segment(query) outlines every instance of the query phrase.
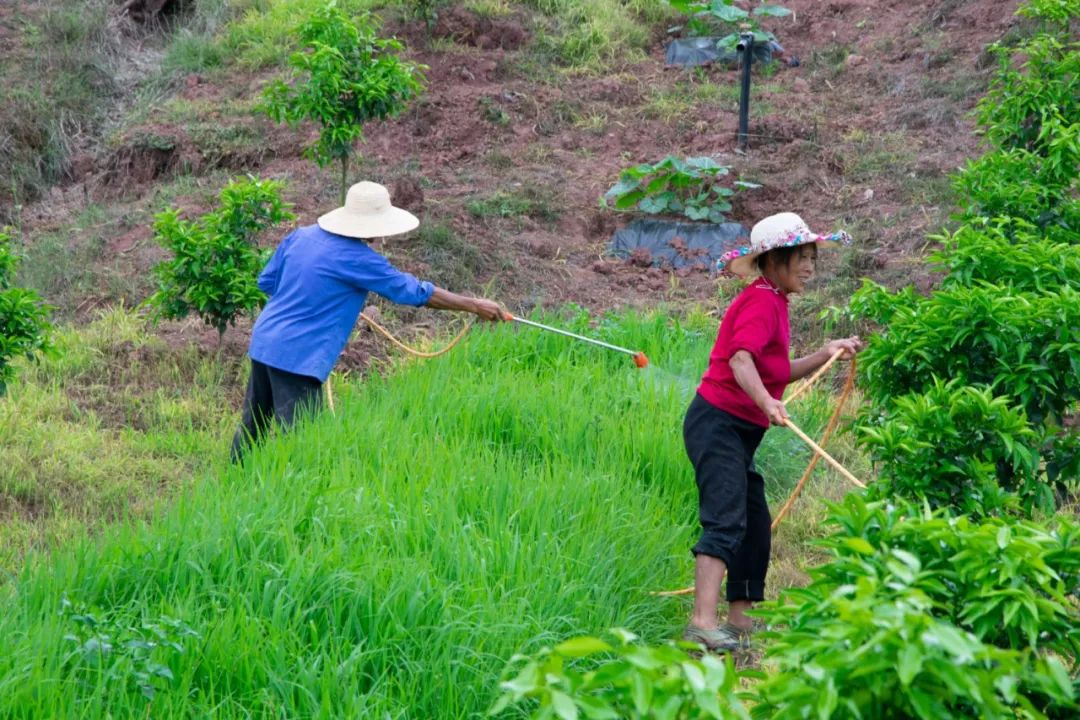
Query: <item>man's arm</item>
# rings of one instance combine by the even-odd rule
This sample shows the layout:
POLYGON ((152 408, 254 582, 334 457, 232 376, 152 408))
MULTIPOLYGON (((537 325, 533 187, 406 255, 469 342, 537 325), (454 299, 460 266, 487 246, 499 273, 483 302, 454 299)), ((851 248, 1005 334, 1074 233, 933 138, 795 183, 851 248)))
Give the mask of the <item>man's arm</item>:
POLYGON ((500 320, 504 318, 502 310, 498 303, 490 300, 463 296, 436 286, 426 305, 432 309, 470 312, 485 320, 500 320))

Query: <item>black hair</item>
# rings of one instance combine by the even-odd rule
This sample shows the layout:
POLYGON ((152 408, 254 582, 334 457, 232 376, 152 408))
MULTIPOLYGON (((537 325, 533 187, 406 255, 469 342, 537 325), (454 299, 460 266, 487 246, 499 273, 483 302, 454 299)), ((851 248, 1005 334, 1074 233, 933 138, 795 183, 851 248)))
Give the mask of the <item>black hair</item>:
MULTIPOLYGON (((766 268, 769 261, 766 259, 771 257, 773 265, 788 267, 792 259, 798 256, 803 245, 794 245, 775 248, 761 254, 755 259, 755 263, 758 269, 763 272, 766 268)), ((815 266, 816 264, 816 251, 815 253, 815 266)))

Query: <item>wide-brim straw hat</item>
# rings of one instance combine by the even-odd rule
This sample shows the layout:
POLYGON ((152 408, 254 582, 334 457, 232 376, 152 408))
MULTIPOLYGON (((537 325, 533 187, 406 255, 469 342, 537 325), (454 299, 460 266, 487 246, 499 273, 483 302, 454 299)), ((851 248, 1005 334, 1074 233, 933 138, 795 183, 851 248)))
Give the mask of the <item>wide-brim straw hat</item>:
POLYGON ((816 243, 824 247, 834 247, 851 243, 851 237, 845 232, 819 234, 812 232, 799 215, 789 212, 783 212, 766 217, 753 226, 749 245, 733 249, 723 255, 717 263, 717 269, 722 272, 745 277, 757 273, 755 260, 764 253, 777 248, 816 243))
POLYGON ((391 236, 411 231, 419 226, 419 220, 406 210, 395 207, 391 204, 389 192, 384 186, 373 182, 363 181, 349 187, 344 205, 319 217, 317 223, 322 229, 335 234, 360 239, 366 239, 391 236))

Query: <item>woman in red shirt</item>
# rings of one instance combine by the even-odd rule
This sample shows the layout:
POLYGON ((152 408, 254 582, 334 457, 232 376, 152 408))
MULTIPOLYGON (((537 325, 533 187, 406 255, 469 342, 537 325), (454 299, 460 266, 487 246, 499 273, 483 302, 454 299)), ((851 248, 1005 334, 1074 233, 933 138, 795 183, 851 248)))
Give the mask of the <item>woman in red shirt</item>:
POLYGON ((845 232, 825 236, 812 233, 796 213, 781 213, 761 220, 752 228, 750 245, 728 253, 718 264, 721 270, 743 276, 759 275, 736 298, 724 315, 708 366, 684 422, 684 441, 697 478, 702 535, 695 548, 695 601, 693 615, 683 638, 715 651, 728 651, 747 646, 752 622, 745 612, 762 599, 771 545, 770 519, 762 476, 754 470, 753 456, 769 424, 782 425, 788 416, 781 398, 788 383, 813 373, 839 349, 847 360, 863 346, 857 337, 831 341, 814 354, 791 360, 788 308, 788 294, 801 292, 815 271, 818 247, 851 242, 845 232), (717 614, 720 586, 727 576, 728 621, 721 626, 717 614))

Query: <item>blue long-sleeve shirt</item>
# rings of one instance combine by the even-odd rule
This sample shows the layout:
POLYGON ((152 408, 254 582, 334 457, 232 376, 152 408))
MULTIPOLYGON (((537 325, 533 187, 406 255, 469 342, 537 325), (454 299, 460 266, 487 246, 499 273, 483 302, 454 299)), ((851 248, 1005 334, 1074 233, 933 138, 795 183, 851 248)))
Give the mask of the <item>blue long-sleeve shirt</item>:
POLYGON ((312 225, 299 228, 285 237, 258 278, 258 287, 271 297, 253 327, 249 354, 251 358, 274 368, 325 381, 346 344, 370 291, 399 304, 419 306, 426 304, 435 290, 432 284, 400 271, 361 240, 340 236, 312 225))

